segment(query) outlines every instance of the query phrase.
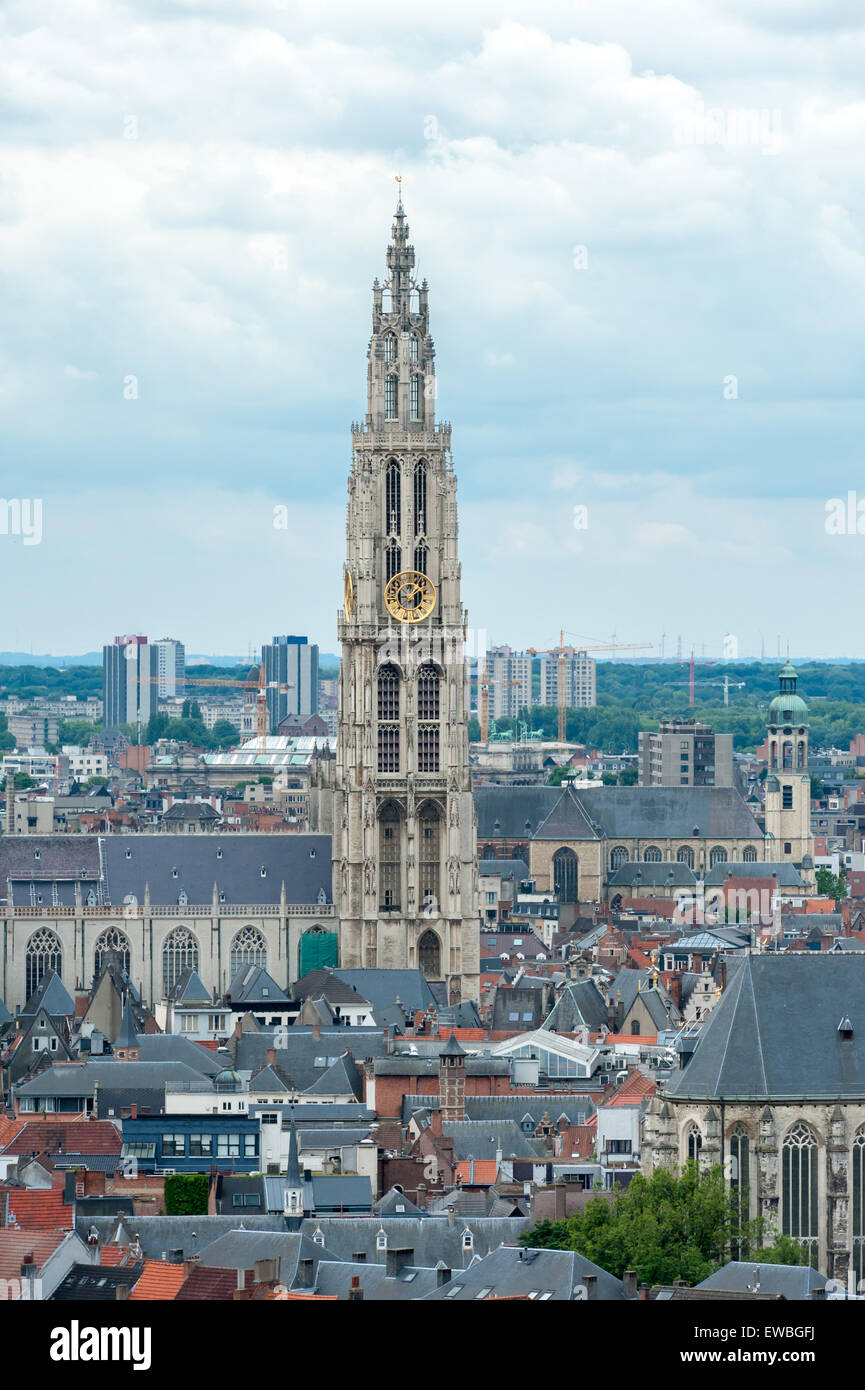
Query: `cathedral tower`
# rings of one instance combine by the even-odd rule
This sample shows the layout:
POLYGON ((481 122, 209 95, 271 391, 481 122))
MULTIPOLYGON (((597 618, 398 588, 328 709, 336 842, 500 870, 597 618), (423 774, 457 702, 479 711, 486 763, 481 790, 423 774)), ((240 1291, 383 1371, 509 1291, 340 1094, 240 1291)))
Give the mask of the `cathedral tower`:
POLYGON ((446 983, 448 1002, 478 997, 479 937, 476 909, 476 835, 468 756, 468 686, 464 650, 467 616, 461 605, 456 493, 449 424, 435 423, 434 345, 430 335, 427 282, 414 278, 415 255, 401 199, 393 222, 385 282, 373 285, 372 333, 368 351, 366 420, 352 427, 352 466, 348 484, 347 539, 343 610, 337 622, 342 651, 333 807, 333 897, 340 915, 340 962, 344 967, 420 968, 431 981, 446 983))

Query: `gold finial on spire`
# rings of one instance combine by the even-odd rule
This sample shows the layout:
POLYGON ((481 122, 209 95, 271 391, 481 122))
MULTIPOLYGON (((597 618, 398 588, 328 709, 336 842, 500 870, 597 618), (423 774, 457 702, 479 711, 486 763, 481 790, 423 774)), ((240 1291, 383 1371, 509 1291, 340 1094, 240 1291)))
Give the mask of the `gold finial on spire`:
POLYGON ((398 188, 398 203, 401 203, 402 199, 402 175, 396 175, 395 178, 398 188))

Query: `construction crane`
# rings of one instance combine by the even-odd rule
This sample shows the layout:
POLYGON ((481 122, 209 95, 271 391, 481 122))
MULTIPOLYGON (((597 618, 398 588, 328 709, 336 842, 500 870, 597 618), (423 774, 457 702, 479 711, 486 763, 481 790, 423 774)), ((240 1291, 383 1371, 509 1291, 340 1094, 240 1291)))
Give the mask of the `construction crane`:
POLYGON ((707 680, 699 683, 708 685, 719 686, 723 687, 724 693, 724 697, 723 702, 725 707, 729 705, 729 691, 731 688, 735 689, 744 688, 747 682, 743 681, 735 682, 730 679, 729 675, 725 675, 723 680, 715 681, 711 681, 707 680))
POLYGON ((700 658, 695 660, 694 650, 692 646, 688 663, 689 667, 689 703, 692 708, 695 703, 695 665, 697 664, 714 666, 718 664, 716 660, 700 658))
POLYGON ((566 740, 565 664, 566 656, 585 655, 592 651, 653 649, 653 643, 620 643, 616 642, 577 647, 564 645, 564 630, 560 630, 560 642, 558 647, 551 649, 542 649, 526 648, 526 653, 533 656, 552 655, 557 656, 557 695, 558 717, 558 741, 563 744, 566 740))
MULTIPOLYGON (((285 694, 295 686, 266 680, 264 661, 258 665, 258 679, 251 679, 252 672, 243 680, 218 677, 184 677, 184 685, 189 686, 227 688, 239 688, 250 694, 255 692, 256 704, 256 740, 257 754, 266 754, 266 742, 268 729, 267 694, 270 690, 285 694)), ((160 677, 145 677, 141 683, 160 684, 160 677)), ((141 720, 139 711, 138 724, 138 739, 141 743, 141 720)))

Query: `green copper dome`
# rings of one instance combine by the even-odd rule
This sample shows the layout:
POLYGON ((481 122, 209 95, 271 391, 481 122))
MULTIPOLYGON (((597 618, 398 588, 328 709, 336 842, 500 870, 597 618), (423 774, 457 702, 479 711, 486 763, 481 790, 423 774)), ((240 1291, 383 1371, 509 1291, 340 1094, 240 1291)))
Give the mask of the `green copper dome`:
POLYGON ((769 706, 767 722, 771 726, 796 726, 800 727, 808 725, 808 709, 806 703, 796 692, 798 678, 796 670, 788 661, 781 669, 779 676, 779 694, 773 698, 769 706))

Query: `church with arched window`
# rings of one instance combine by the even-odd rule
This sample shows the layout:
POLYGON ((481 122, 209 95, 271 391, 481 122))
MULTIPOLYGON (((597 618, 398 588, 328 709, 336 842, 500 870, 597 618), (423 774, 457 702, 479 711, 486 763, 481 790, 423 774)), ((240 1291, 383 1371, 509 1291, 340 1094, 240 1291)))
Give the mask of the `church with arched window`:
POLYGON ((762 1217, 770 1245, 773 1231, 790 1236, 805 1246, 810 1264, 846 1284, 851 1270, 858 1284, 865 1276, 865 1034, 859 1002, 865 992, 865 959, 854 953, 793 952, 749 955, 729 959, 727 987, 703 1027, 695 1050, 652 1101, 645 1117, 641 1154, 645 1172, 661 1165, 675 1171, 691 1158, 704 1167, 721 1166, 742 1222, 762 1217))

